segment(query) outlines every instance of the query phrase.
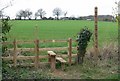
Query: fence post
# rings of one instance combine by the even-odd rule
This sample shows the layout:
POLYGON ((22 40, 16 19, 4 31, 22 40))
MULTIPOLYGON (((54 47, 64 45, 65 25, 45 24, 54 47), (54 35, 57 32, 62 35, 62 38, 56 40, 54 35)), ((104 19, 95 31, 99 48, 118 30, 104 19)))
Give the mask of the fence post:
POLYGON ((68 40, 68 59, 69 65, 71 65, 72 59, 72 39, 70 37, 68 40))
POLYGON ((94 32, 94 47, 96 55, 94 56, 97 56, 98 52, 98 9, 99 8, 95 7, 95 11, 94 22, 95 27, 94 32))
POLYGON ((17 44, 16 39, 14 39, 13 44, 14 52, 13 56, 13 60, 14 64, 13 63, 14 67, 16 67, 17 61, 17 44))
POLYGON ((48 51, 49 59, 50 64, 51 68, 51 70, 53 73, 56 69, 56 54, 52 51, 48 51))
POLYGON ((38 38, 35 42, 35 54, 36 52, 35 61, 35 68, 38 68, 39 60, 39 41, 38 38))

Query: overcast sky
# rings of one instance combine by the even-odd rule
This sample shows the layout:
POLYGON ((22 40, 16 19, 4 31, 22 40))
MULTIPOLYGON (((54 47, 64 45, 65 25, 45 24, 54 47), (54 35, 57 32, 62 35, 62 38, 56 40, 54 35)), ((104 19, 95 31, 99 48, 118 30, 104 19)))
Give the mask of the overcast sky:
POLYGON ((1 9, 7 5, 9 4, 10 6, 10 1, 12 1, 12 6, 9 7, 4 10, 4 12, 5 14, 10 16, 11 18, 15 18, 16 13, 20 10, 23 9, 23 10, 28 9, 30 9, 33 13, 34 14, 37 10, 41 8, 46 11, 47 14, 45 15, 48 17, 53 16, 53 13, 52 12, 54 8, 58 7, 62 9, 62 11, 66 11, 68 12, 67 16, 76 16, 74 17, 83 16, 94 15, 94 7, 97 6, 98 8, 98 14, 101 15, 112 15, 113 9, 112 11, 112 7, 115 7, 115 1, 118 1, 116 2, 120 1, 120 0, 0 0, 0 9, 1 9))

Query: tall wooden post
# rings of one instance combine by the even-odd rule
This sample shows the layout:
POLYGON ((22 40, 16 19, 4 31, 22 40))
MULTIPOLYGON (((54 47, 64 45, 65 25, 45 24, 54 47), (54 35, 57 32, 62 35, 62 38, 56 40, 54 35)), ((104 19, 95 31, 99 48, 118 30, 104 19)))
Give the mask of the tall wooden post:
POLYGON ((120 0, 118 3, 118 13, 120 16, 120 0))
POLYGON ((17 46, 16 39, 14 39, 13 44, 14 50, 13 59, 14 65, 13 63, 14 67, 16 67, 17 61, 17 46))
MULTIPOLYGON (((118 3, 118 41, 120 41, 120 0, 118 3)), ((120 48, 120 42, 118 42, 118 48, 120 48)), ((119 55, 118 53, 119 57, 118 55, 119 58, 120 56, 120 54, 119 55)), ((119 49, 119 53, 120 53, 120 51, 119 49)), ((117 60, 120 60, 120 58, 119 59, 117 60)), ((119 63, 120 65, 120 62, 119 63)))
POLYGON ((35 61, 35 67, 38 68, 39 62, 39 41, 38 38, 35 42, 35 54, 36 52, 35 61))
POLYGON ((118 3, 118 26, 120 30, 120 0, 118 3))
POLYGON ((94 30, 94 47, 96 55, 98 54, 98 9, 99 8, 95 7, 95 11, 94 20, 95 29, 94 30))
POLYGON ((72 62, 72 39, 70 37, 68 40, 68 60, 70 66, 72 62))

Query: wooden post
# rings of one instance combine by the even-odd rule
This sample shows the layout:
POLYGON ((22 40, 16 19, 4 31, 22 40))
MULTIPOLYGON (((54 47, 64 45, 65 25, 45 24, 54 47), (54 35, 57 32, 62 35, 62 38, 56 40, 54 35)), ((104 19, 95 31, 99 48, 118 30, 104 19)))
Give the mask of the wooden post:
POLYGON ((120 30, 120 0, 118 3, 118 27, 119 29, 117 30, 120 30))
POLYGON ((14 65, 13 63, 14 67, 16 67, 17 61, 17 46, 16 39, 14 39, 13 44, 14 50, 13 59, 14 65))
POLYGON ((95 7, 95 11, 94 22, 95 27, 94 32, 94 47, 96 55, 98 54, 98 9, 99 8, 95 7))
MULTIPOLYGON (((120 0, 118 3, 118 32, 119 30, 118 36, 118 40, 119 42, 120 38, 120 0)), ((118 47, 119 49, 120 47, 120 43, 118 42, 118 47)), ((119 57, 118 55, 119 58, 120 56, 120 54, 119 55, 118 53, 119 57)), ((120 53, 120 51, 120 50, 118 52, 120 53)), ((120 60, 120 58, 119 59, 117 60, 120 60)), ((120 62, 119 63, 120 65, 120 62)))
POLYGON ((69 65, 71 65, 72 59, 72 39, 70 37, 68 40, 68 59, 69 65))
POLYGON ((118 3, 118 15, 120 15, 120 0, 118 3))
POLYGON ((56 69, 56 54, 52 51, 48 51, 48 54, 50 58, 50 62, 51 70, 53 73, 56 69))
POLYGON ((48 57, 48 62, 51 62, 51 58, 49 54, 48 55, 49 59, 48 57))
POLYGON ((55 59, 56 55, 51 55, 51 70, 53 73, 56 69, 56 60, 55 59))
POLYGON ((38 68, 39 60, 39 41, 38 38, 35 42, 35 50, 36 54, 35 59, 35 68, 38 68))

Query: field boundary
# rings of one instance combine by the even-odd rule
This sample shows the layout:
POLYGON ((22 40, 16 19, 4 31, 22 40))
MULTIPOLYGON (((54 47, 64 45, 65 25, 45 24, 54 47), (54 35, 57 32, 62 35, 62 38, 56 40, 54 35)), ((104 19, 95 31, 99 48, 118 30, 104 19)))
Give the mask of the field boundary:
MULTIPOLYGON (((74 57, 78 54, 72 54, 72 50, 76 50, 77 49, 76 47, 72 47, 72 42, 75 42, 75 40, 73 40, 70 38, 66 40, 41 40, 37 39, 32 41, 22 41, 14 39, 14 41, 12 42, 3 42, 0 44, 5 45, 12 44, 13 46, 14 47, 7 50, 13 51, 13 56, 2 57, 2 60, 6 61, 9 60, 7 61, 12 60, 13 62, 12 66, 13 65, 15 67, 19 65, 17 62, 17 60, 30 60, 34 61, 34 63, 26 64, 19 64, 22 65, 26 66, 30 65, 28 66, 33 66, 37 68, 40 66, 38 65, 44 64, 45 62, 40 62, 39 58, 40 59, 44 59, 42 58, 49 59, 49 56, 47 55, 39 55, 41 51, 51 51, 62 50, 66 50, 68 51, 67 54, 61 54, 63 55, 57 54, 58 57, 63 57, 63 58, 67 57, 68 59, 67 58, 67 63, 71 65, 72 61, 72 57, 74 57), (69 44, 68 45, 67 47, 59 47, 45 48, 41 48, 39 47, 40 43, 44 43, 47 42, 54 42, 52 43, 57 42, 61 43, 65 42, 69 44), (21 49, 23 53, 25 51, 33 52, 36 54, 33 56, 19 56, 18 53, 20 53, 21 49), (34 48, 18 48, 18 44, 27 44, 25 43, 29 44, 34 43, 35 47, 34 45, 34 48)), ((45 64, 49 64, 50 63, 49 61, 45 64)))

